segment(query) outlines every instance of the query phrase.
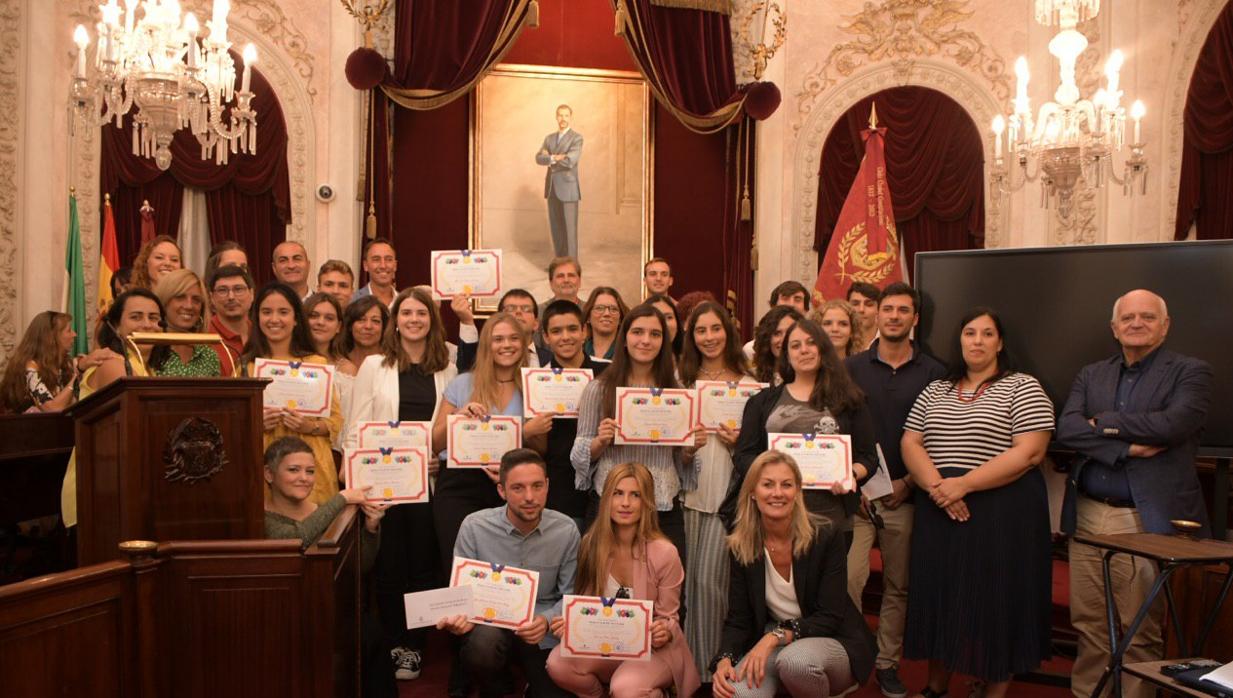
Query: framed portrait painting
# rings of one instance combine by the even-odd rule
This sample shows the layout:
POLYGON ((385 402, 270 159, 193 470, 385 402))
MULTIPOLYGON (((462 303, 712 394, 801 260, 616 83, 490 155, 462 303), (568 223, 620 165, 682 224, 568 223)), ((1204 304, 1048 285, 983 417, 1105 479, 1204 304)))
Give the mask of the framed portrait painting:
MULTIPOLYGON (((614 286, 631 306, 642 298, 642 266, 651 251, 652 181, 653 161, 649 88, 637 72, 501 64, 480 82, 473 96, 471 211, 471 248, 503 250, 502 289, 523 288, 541 302, 551 297, 546 269, 555 256, 577 257, 583 269, 582 299, 597 285, 614 286)), ((495 311, 498 298, 475 301, 480 312, 495 311)))

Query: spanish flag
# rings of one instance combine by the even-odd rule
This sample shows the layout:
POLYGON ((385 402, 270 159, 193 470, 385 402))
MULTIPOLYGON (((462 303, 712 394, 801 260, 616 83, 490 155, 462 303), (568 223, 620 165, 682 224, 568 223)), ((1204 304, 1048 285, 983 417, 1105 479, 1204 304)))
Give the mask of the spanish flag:
POLYGON ((870 283, 880 288, 902 280, 898 235, 895 227, 893 207, 886 175, 884 129, 876 127, 876 110, 871 112, 870 127, 861 133, 865 143, 865 153, 858 172, 842 208, 817 277, 814 296, 818 301, 846 298, 848 290, 854 282, 870 283))
POLYGON ((110 195, 106 193, 104 205, 104 225, 98 271, 98 284, 97 303, 100 316, 106 313, 114 300, 111 284, 112 277, 120 266, 115 224, 113 211, 110 201, 110 195))

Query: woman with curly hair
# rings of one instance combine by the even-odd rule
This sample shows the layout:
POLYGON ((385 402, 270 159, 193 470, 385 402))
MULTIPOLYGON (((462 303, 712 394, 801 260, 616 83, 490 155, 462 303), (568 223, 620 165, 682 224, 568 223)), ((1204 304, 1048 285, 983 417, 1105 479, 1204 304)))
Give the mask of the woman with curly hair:
POLYGON ((183 268, 181 250, 174 238, 166 235, 158 235, 142 245, 133 263, 133 270, 131 286, 152 290, 160 278, 165 274, 183 268))
POLYGON ((780 352, 786 332, 803 318, 802 313, 790 306, 776 306, 767 312, 759 322, 755 330, 753 352, 754 377, 760 382, 778 385, 780 381, 777 368, 780 352))
POLYGON ((868 344, 862 333, 858 315, 853 307, 843 299, 830 299, 810 312, 809 319, 821 326, 829 338, 841 360, 861 352, 868 344))
POLYGON ((70 315, 53 311, 45 311, 35 316, 9 360, 0 383, 0 407, 6 412, 18 414, 26 412, 55 412, 65 410, 73 401, 73 383, 76 371, 70 354, 76 334, 72 328, 70 315))

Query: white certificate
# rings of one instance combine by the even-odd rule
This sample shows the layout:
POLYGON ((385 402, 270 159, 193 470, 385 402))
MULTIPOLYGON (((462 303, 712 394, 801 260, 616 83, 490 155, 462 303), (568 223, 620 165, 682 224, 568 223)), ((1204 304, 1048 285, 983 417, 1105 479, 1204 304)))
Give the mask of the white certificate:
POLYGON ((293 409, 310 416, 329 417, 333 392, 334 366, 321 364, 257 358, 255 362, 255 377, 272 378, 272 382, 265 387, 263 394, 263 407, 293 409))
POLYGON ((429 498, 427 484, 427 451, 421 448, 379 448, 375 449, 347 449, 344 457, 345 481, 348 487, 357 488, 373 486, 365 500, 372 502, 407 503, 426 502, 429 498))
POLYGON ((417 448, 431 453, 430 442, 431 422, 395 421, 367 421, 356 424, 358 448, 417 448))
POLYGON ((440 619, 461 615, 468 616, 472 615, 473 597, 473 587, 464 586, 460 587, 449 587, 404 594, 404 604, 407 629, 434 626, 440 619))
POLYGON ((821 489, 830 490, 834 484, 842 484, 846 490, 854 490, 856 484, 853 475, 851 442, 849 434, 805 434, 769 433, 768 438, 768 448, 788 454, 795 459, 802 472, 804 489, 821 489))
POLYGON ((467 294, 476 298, 489 298, 497 296, 501 292, 502 262, 502 251, 498 249, 487 250, 462 250, 434 251, 430 252, 431 268, 431 286, 434 297, 440 299, 451 299, 456 296, 467 294))
POLYGON ((447 441, 448 467, 455 468, 473 467, 480 468, 499 464, 501 457, 507 452, 522 446, 522 425, 520 417, 493 416, 477 419, 455 414, 447 417, 447 441))
POLYGON ((583 390, 593 378, 593 369, 546 368, 522 368, 524 413, 528 416, 538 416, 542 414, 551 414, 556 418, 574 418, 578 417, 579 403, 583 390))
POLYGON ((653 620, 653 602, 647 600, 613 599, 598 597, 566 595, 563 600, 564 627, 561 644, 562 656, 623 660, 648 660, 651 656, 651 624, 653 620))
POLYGON ((450 586, 472 586, 474 595, 472 613, 469 618, 472 622, 510 628, 515 628, 531 620, 534 616, 539 579, 539 572, 527 570, 456 556, 453 561, 450 586))
POLYGON ((695 390, 650 388, 619 387, 616 391, 616 420, 618 424, 615 440, 615 444, 641 444, 671 446, 688 445, 693 442, 690 433, 697 420, 697 399, 695 390))
POLYGON ((744 408, 749 398, 769 385, 765 383, 710 381, 698 381, 695 386, 699 396, 699 423, 709 432, 713 433, 718 431, 720 424, 730 429, 739 429, 742 422, 744 408))

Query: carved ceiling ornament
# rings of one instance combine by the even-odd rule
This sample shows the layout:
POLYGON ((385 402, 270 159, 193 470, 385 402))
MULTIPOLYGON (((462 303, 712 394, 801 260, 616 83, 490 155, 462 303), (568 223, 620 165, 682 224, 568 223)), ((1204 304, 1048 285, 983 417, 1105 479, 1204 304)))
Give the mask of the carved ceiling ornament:
POLYGON ((1167 167, 1157 168, 1156 184, 1164 191, 1161 199, 1159 241, 1172 241, 1176 224, 1183 142, 1183 114, 1191 78, 1200 53, 1215 22, 1226 4, 1226 0, 1179 0, 1179 24, 1185 23, 1174 43, 1169 74, 1167 98, 1162 139, 1166 155, 1164 161, 1167 167))
MULTIPOLYGON (((907 85, 921 86, 942 92, 962 106, 976 125, 989 123, 995 114, 1000 113, 1004 100, 990 91, 987 83, 961 67, 929 59, 914 60, 905 77, 898 66, 888 63, 863 67, 824 94, 806 115, 799 129, 794 158, 792 186, 792 247, 797 266, 790 272, 791 276, 810 286, 815 281, 818 267, 814 245, 820 161, 824 142, 834 123, 860 99, 886 89, 907 85)), ((985 245, 988 249, 1005 245, 1003 232, 1009 216, 1008 207, 996 210, 987 196, 985 245)), ((982 181, 988 181, 988 161, 982 181)), ((982 139, 988 135, 981 131, 982 139)))
MULTIPOLYGON (((250 41, 257 45, 260 57, 257 68, 271 85, 279 99, 288 135, 288 161, 292 219, 286 230, 287 239, 305 243, 310 255, 315 254, 316 206, 313 197, 316 163, 316 137, 312 103, 317 91, 313 85, 315 58, 309 48, 306 35, 298 29, 275 0, 233 0, 229 26, 231 41, 236 47, 250 41)), ((85 266, 88 308, 93 306, 97 283, 98 241, 97 216, 87 212, 99 210, 99 142, 96 129, 77 128, 70 138, 75 155, 69 177, 77 188, 85 266)), ((78 0, 77 8, 70 14, 71 21, 92 24, 98 21, 97 0, 78 0)), ((208 16, 213 0, 182 0, 183 10, 197 12, 200 17, 208 16)))
POLYGON ((839 28, 855 38, 834 46, 825 59, 808 70, 802 88, 797 94, 798 120, 793 129, 798 131, 823 94, 867 65, 889 63, 902 84, 906 84, 915 64, 924 59, 948 61, 982 78, 999 101, 1005 102, 1011 97, 1011 81, 1005 60, 976 33, 959 26, 975 14, 968 0, 883 0, 879 3, 867 2, 860 13, 843 17, 848 21, 839 28))
POLYGON ((21 315, 18 299, 22 281, 18 259, 21 246, 19 240, 19 189, 17 181, 22 144, 22 69, 23 3, 0 2, 0 113, 10 114, 10 118, 0 121, 0 362, 6 361, 14 349, 21 331, 21 315))

